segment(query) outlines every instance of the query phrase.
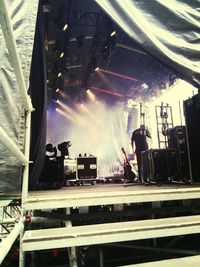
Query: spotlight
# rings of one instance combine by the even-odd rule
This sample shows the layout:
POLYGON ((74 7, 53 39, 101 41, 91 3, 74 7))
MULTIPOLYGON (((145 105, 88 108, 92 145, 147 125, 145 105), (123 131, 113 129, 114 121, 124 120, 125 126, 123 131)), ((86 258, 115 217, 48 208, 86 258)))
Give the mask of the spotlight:
POLYGON ((63 58, 64 54, 64 53, 63 51, 60 55, 60 58, 63 58))
POLYGON ((99 71, 100 69, 101 68, 97 67, 96 66, 95 71, 99 71))
POLYGON ((141 86, 142 89, 148 89, 150 87, 145 83, 144 82, 141 86))
POLYGON ((68 28, 68 24, 65 24, 63 28, 63 32, 64 31, 68 28))
POLYGON ((89 88, 88 90, 87 88, 86 92, 91 100, 94 101, 95 100, 95 96, 94 95, 89 88))
POLYGON ((112 37, 116 35, 116 31, 114 31, 109 35, 112 37))
POLYGON ((59 88, 58 89, 57 87, 56 92, 59 92, 59 88))
POLYGON ((62 75, 62 73, 60 71, 57 76, 57 77, 61 77, 62 75))

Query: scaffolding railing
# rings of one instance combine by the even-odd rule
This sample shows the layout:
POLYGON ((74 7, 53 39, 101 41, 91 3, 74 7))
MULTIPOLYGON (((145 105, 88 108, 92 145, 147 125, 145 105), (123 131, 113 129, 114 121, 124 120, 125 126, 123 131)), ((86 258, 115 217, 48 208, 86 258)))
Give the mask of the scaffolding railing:
MULTIPOLYGON (((22 192, 21 217, 19 221, 8 235, 3 240, 0 245, 0 264, 4 259, 19 234, 22 234, 24 226, 23 227, 24 209, 24 204, 28 194, 28 181, 29 167, 30 137, 31 111, 32 113, 33 109, 30 97, 27 93, 27 90, 20 60, 18 54, 16 43, 13 32, 13 29, 10 18, 7 5, 5 0, 0 0, 0 23, 2 30, 5 42, 8 50, 11 62, 16 78, 16 80, 26 116, 25 117, 25 136, 24 153, 22 153, 20 149, 12 140, 7 134, 1 126, 0 129, 0 142, 7 147, 8 150, 19 159, 24 167, 23 169, 22 186, 22 192)), ((24 266, 24 254, 20 248, 20 267, 24 266)))

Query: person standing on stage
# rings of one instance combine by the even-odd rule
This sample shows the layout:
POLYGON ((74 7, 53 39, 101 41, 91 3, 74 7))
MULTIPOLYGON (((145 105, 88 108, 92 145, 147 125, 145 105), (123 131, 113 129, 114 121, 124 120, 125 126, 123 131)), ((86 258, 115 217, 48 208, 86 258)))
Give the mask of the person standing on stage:
POLYGON ((136 158, 138 167, 138 176, 139 182, 142 182, 141 171, 141 152, 147 150, 148 150, 147 136, 149 138, 151 138, 151 134, 147 127, 146 128, 144 124, 142 124, 141 123, 140 128, 136 129, 132 134, 131 141, 132 148, 133 150, 133 154, 136 154, 136 158))

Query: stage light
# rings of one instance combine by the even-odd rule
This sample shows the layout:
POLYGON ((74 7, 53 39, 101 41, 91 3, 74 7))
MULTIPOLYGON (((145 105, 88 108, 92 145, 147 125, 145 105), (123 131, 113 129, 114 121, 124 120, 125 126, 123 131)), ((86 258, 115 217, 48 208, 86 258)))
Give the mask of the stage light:
POLYGON ((60 71, 57 76, 57 77, 61 77, 62 75, 62 73, 60 71))
POLYGON ((79 125, 85 127, 89 127, 91 122, 89 121, 87 116, 83 116, 79 114, 71 108, 67 106, 62 102, 59 100, 57 100, 56 103, 60 105, 62 109, 63 110, 59 109, 56 111, 59 112, 59 113, 72 121, 77 125, 79 125))
POLYGON ((63 51, 60 55, 60 58, 63 58, 64 54, 64 53, 63 51))
POLYGON ((58 89, 57 87, 56 92, 59 92, 59 88, 58 89))
POLYGON ((116 31, 114 31, 109 35, 112 37, 115 35, 116 35, 116 31))
POLYGON ((100 70, 98 66, 97 68, 96 66, 95 71, 99 71, 100 70))
POLYGON ((73 111, 73 109, 64 104, 62 101, 58 100, 55 102, 60 105, 65 111, 66 112, 70 115, 72 115, 73 118, 77 120, 81 120, 80 119, 76 113, 76 112, 73 111))
POLYGON ((87 109, 86 108, 84 104, 82 103, 78 105, 77 106, 77 107, 83 110, 87 109))
POLYGON ((73 122, 74 121, 72 117, 71 116, 60 109, 58 108, 57 108, 54 110, 66 118, 72 121, 73 122))
POLYGON ((67 30, 68 26, 68 24, 65 24, 63 28, 63 31, 67 30))
POLYGON ((146 83, 143 83, 141 86, 141 88, 146 89, 150 88, 149 87, 146 83))
POLYGON ((95 100, 95 96, 94 95, 91 91, 90 89, 87 89, 86 93, 87 93, 90 99, 94 101, 95 100))

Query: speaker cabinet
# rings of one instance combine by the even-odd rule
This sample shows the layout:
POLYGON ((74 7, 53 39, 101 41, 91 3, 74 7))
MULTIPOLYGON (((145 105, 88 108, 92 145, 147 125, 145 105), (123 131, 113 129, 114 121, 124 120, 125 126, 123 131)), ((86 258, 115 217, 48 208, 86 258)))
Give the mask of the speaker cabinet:
POLYGON ((186 127, 184 126, 176 126, 174 127, 169 129, 168 132, 168 147, 177 151, 177 155, 178 165, 179 176, 180 180, 185 181, 189 180, 190 179, 189 164, 188 151, 188 147, 186 133, 186 127))
POLYGON ((184 102, 184 109, 186 125, 186 130, 188 141, 189 153, 189 157, 191 169, 190 168, 191 173, 191 177, 193 182, 200 182, 200 161, 199 157, 200 149, 200 95, 198 92, 198 94, 189 99, 185 101, 184 102))

